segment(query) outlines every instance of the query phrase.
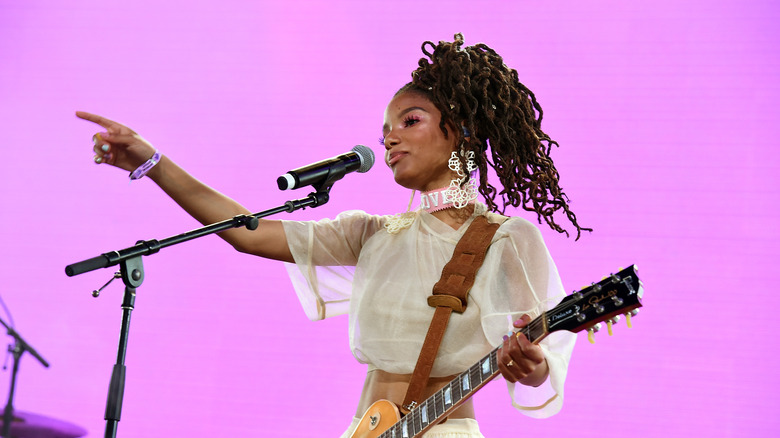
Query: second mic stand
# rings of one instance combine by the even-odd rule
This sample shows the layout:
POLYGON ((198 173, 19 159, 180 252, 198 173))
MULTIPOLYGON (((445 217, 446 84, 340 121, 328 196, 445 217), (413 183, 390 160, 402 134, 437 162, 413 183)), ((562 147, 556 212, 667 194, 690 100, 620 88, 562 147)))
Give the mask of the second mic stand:
POLYGON ((66 266, 66 275, 71 276, 119 264, 122 278, 125 285, 125 291, 122 305, 123 315, 116 363, 113 368, 105 412, 106 427, 104 438, 116 438, 118 424, 120 420, 125 382, 127 344, 129 333, 131 313, 134 309, 136 290, 142 283, 145 276, 141 256, 154 254, 162 248, 233 228, 245 227, 250 230, 256 229, 260 223, 258 219, 282 212, 291 212, 308 207, 318 207, 329 201, 329 192, 334 182, 344 176, 346 168, 342 163, 341 167, 335 166, 322 183, 314 186, 316 191, 301 199, 288 201, 282 206, 249 215, 238 215, 233 218, 161 240, 138 241, 134 246, 117 251, 108 252, 92 258, 66 266))
POLYGON ((13 337, 15 341, 13 347, 9 346, 9 351, 13 356, 13 365, 9 395, 7 403, 4 410, 3 419, 3 424, 1 436, 5 438, 10 438, 10 428, 13 421, 13 402, 15 391, 15 387, 17 375, 19 368, 20 359, 25 351, 29 352, 45 367, 49 368, 49 363, 12 328, 4 321, 0 318, 0 322, 7 330, 8 335, 13 337))

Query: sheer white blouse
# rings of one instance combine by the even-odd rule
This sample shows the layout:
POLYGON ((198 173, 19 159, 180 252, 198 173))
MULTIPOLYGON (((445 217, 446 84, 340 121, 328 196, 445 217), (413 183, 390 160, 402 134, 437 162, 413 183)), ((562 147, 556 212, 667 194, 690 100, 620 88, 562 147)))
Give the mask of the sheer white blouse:
MULTIPOLYGON (((418 211, 412 225, 396 234, 389 234, 383 226, 391 216, 374 216, 361 211, 345 211, 335 219, 312 222, 282 221, 295 264, 286 264, 293 285, 307 315, 312 321, 348 313, 350 347, 358 361, 391 373, 406 374, 412 373, 434 311, 427 303, 427 299, 454 251, 454 247, 476 215, 486 215, 490 222, 500 223, 504 217, 486 211, 485 205, 478 203, 473 216, 459 230, 455 230, 428 213, 418 211)), ((457 374, 468 368, 497 346, 512 329, 512 322, 527 313, 533 318, 557 304, 565 295, 556 267, 537 228, 522 218, 510 218, 503 223, 496 233, 469 296, 467 309, 461 314, 453 313, 432 370, 432 376, 439 377, 457 374)), ((550 368, 550 377, 541 386, 534 388, 507 382, 513 405, 529 416, 543 418, 557 413, 562 406, 564 382, 575 336, 567 332, 555 332, 540 342, 550 368)))

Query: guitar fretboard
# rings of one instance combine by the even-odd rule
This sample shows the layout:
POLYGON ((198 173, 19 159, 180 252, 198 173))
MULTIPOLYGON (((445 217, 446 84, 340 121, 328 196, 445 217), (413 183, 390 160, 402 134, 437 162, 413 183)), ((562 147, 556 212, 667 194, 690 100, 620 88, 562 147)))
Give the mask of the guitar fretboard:
MULTIPOLYGON (((432 425, 438 423, 442 418, 450 413, 479 389, 499 374, 497 359, 499 347, 493 350, 434 394, 412 410, 394 425, 381 434, 378 438, 411 438, 416 436, 432 425)), ((539 324, 538 321, 544 319, 545 313, 530 324, 520 330, 531 342, 536 342, 545 335, 545 324, 539 324)))

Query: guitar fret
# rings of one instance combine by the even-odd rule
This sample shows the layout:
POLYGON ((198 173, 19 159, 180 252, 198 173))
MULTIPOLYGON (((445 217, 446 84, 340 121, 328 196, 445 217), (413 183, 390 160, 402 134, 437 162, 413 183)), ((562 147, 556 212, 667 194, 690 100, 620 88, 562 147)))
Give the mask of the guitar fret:
POLYGON ((475 387, 476 386, 480 385, 482 382, 481 375, 479 371, 480 369, 479 364, 476 364, 470 368, 469 370, 469 374, 471 377, 471 381, 476 383, 475 387))
POLYGON ((492 373, 491 365, 490 361, 490 357, 487 357, 482 360, 481 365, 481 373, 482 371, 481 377, 488 376, 492 373))
POLYGON ((395 438, 395 430, 397 426, 397 422, 396 424, 392 426, 383 432, 378 438, 395 438))
MULTIPOLYGON (((538 324, 533 327, 524 327, 522 331, 525 336, 529 339, 529 341, 533 342, 540 338, 544 336, 547 330, 547 325, 546 321, 542 324, 538 324)), ((546 313, 540 317, 544 320, 547 318, 546 313)))
POLYGON ((423 415, 424 410, 420 408, 423 406, 419 406, 418 408, 412 411, 415 419, 414 427, 413 431, 415 435, 419 433, 424 428, 423 415))

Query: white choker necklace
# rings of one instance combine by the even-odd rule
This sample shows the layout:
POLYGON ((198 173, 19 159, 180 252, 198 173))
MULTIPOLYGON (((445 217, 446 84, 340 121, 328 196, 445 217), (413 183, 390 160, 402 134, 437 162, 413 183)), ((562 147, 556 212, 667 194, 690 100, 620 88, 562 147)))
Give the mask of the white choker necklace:
MULTIPOLYGON (((450 192, 451 187, 443 187, 443 188, 421 193, 420 198, 420 208, 426 212, 431 213, 445 209, 454 207, 458 207, 450 195, 451 191, 450 192)), ((476 200, 472 199, 467 202, 467 204, 474 204, 476 200)), ((464 207, 466 205, 462 205, 460 208, 464 207)))

